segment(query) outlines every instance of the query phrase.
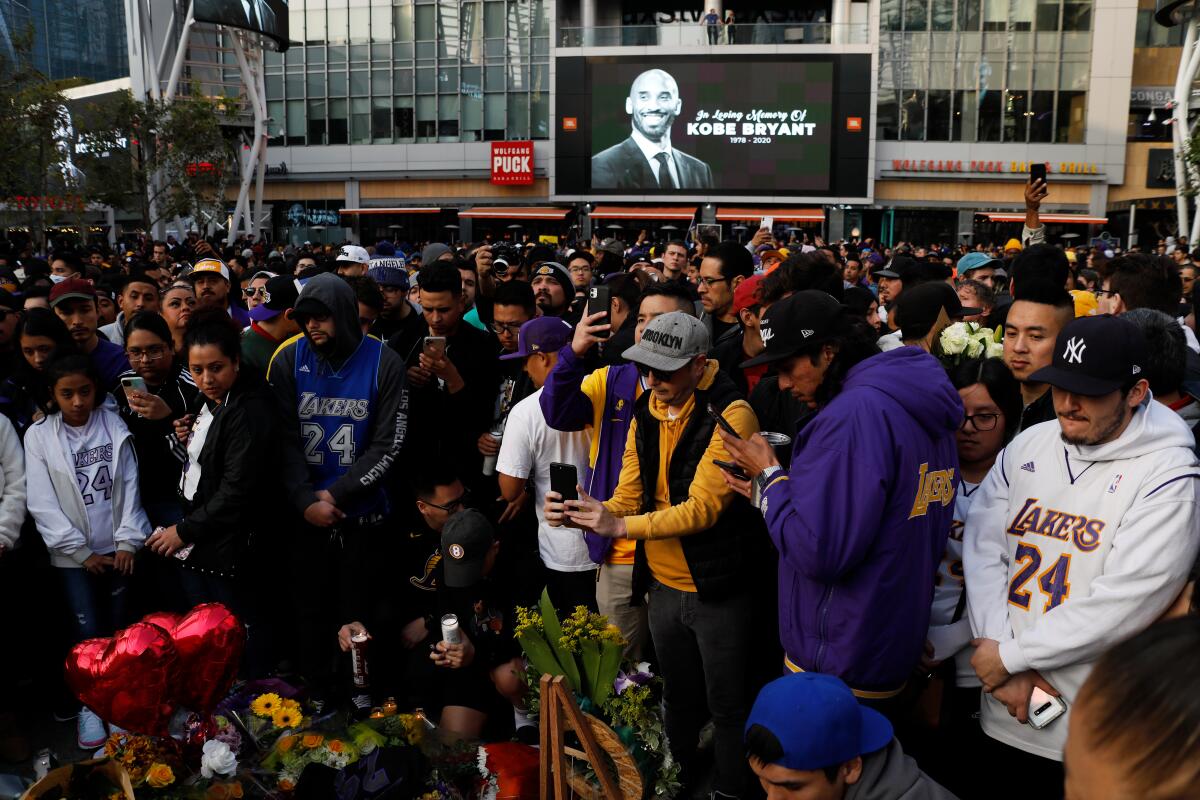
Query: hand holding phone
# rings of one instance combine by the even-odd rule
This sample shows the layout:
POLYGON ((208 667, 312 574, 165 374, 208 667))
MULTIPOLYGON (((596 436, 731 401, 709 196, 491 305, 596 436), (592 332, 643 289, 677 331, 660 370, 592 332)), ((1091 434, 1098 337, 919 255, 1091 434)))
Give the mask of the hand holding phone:
POLYGON ((446 349, 446 337, 442 336, 426 336, 423 341, 423 353, 427 358, 437 361, 445 359, 446 349))
MULTIPOLYGON (((572 500, 578 500, 578 474, 575 465, 556 462, 552 462, 550 466, 550 490, 560 495, 563 503, 572 500)), ((566 527, 578 527, 564 514, 561 524, 566 527)))
POLYGON ((1053 696, 1039 687, 1035 685, 1030 698, 1028 717, 1029 725, 1035 729, 1043 729, 1066 713, 1067 707, 1066 702, 1060 697, 1053 696))
POLYGON ((720 413, 711 403, 707 405, 707 413, 713 418, 715 422, 731 436, 738 439, 742 439, 734 427, 720 414, 720 413))
MULTIPOLYGON (((588 290, 587 312, 588 316, 599 313, 604 313, 604 317, 598 320, 594 324, 610 324, 610 287, 605 285, 590 286, 588 290)), ((594 334, 596 338, 604 340, 611 336, 611 331, 599 331, 594 334)))
POLYGON ((147 386, 144 379, 139 376, 129 376, 120 378, 120 382, 127 396, 131 392, 147 393, 147 386))
POLYGON ((711 462, 734 477, 740 480, 750 480, 750 475, 744 471, 741 467, 734 463, 725 461, 718 459, 713 459, 711 462))

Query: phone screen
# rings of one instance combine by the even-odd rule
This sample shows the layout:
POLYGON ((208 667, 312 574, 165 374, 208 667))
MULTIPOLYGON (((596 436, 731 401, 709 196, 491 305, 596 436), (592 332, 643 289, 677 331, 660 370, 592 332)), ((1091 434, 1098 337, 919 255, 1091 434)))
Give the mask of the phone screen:
POLYGON ((1044 182, 1046 179, 1047 174, 1046 163, 1032 163, 1030 167, 1030 182, 1033 183, 1040 180, 1044 182))

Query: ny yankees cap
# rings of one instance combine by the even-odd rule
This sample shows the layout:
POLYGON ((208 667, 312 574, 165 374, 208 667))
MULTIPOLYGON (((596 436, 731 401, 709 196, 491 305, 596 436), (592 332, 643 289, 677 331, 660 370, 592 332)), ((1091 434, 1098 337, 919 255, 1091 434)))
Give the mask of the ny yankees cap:
POLYGON ((570 341, 573 335, 573 328, 561 318, 552 316, 542 316, 523 323, 518 334, 518 347, 515 352, 500 356, 501 360, 524 358, 539 352, 556 352, 570 341))
POLYGON ((770 306, 763 316, 760 326, 760 333, 766 349, 757 356, 742 363, 741 367, 745 368, 771 362, 792 356, 809 342, 827 336, 842 312, 842 305, 829 294, 818 290, 804 290, 784 299, 770 306))
POLYGON ((1141 330, 1130 321, 1110 315, 1099 315, 1074 319, 1057 336, 1052 365, 1041 368, 1028 377, 1030 382, 1047 384, 1072 393, 1085 396, 1102 396, 1117 391, 1131 381, 1139 378, 1146 362, 1147 346, 1141 330))
POLYGON ((623 359, 665 372, 677 370, 688 364, 691 360, 709 349, 710 336, 703 323, 695 317, 681 311, 676 311, 658 316, 647 325, 639 342, 622 353, 623 359))
POLYGON ((355 245, 344 245, 339 252, 336 258, 336 262, 355 263, 367 264, 370 260, 370 257, 365 248, 355 245))
POLYGON ((812 771, 838 765, 855 758, 880 750, 889 744, 893 736, 892 724, 881 713, 861 705, 848 686, 837 677, 818 673, 800 672, 779 678, 766 685, 758 694, 746 723, 746 733, 753 726, 760 726, 774 735, 783 749, 783 757, 772 762, 790 770, 812 771))
POLYGON ((491 523, 479 510, 465 509, 450 516, 443 527, 441 538, 443 577, 446 586, 450 588, 468 588, 476 584, 482 578, 487 556, 494 539, 491 523))

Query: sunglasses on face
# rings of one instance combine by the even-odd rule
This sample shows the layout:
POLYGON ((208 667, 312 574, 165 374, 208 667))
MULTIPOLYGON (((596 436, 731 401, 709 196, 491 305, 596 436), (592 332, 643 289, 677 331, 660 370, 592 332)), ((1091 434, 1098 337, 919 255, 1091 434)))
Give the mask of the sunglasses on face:
POLYGON ((639 373, 642 377, 647 377, 652 376, 657 380, 661 382, 671 382, 686 366, 675 370, 667 371, 647 366, 643 364, 637 363, 636 366, 639 373))
POLYGON ((242 290, 244 297, 249 298, 258 295, 265 295, 266 291, 265 286, 261 287, 247 287, 242 290))

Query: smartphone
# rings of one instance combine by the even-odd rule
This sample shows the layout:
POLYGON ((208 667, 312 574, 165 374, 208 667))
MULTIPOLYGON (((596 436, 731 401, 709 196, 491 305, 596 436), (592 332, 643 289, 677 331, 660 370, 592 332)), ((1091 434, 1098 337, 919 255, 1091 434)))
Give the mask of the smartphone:
POLYGON ((730 423, 716 410, 714 406, 710 403, 707 407, 708 414, 713 418, 715 422, 729 434, 738 439, 742 439, 730 423))
POLYGON ((148 393, 147 387, 144 379, 139 376, 121 377, 120 382, 126 393, 132 392, 148 393))
MULTIPOLYGON (((610 286, 593 286, 588 289, 587 314, 590 315, 604 311, 605 317, 597 321, 597 324, 609 323, 610 301, 610 286)), ((607 339, 611 334, 611 330, 596 333, 596 337, 600 339, 607 339)))
POLYGON ((1036 687, 1032 691, 1029 708, 1028 722, 1033 729, 1042 729, 1048 726, 1065 713, 1067 709, 1066 702, 1060 697, 1053 697, 1040 688, 1036 687))
POLYGON ((578 480, 576 465, 553 462, 550 465, 550 489, 559 494, 565 500, 578 500, 577 488, 578 480))
POLYGON ((760 219, 760 229, 766 229, 773 232, 774 218, 771 216, 767 216, 760 219))
POLYGON ((423 353, 429 358, 435 360, 440 360, 445 357, 446 347, 446 337, 438 336, 426 336, 423 342, 423 353))
POLYGON ((1030 170, 1030 184, 1035 183, 1040 180, 1040 181, 1045 182, 1047 177, 1047 170, 1045 162, 1041 163, 1031 163, 1030 170))
POLYGON ((740 480, 749 480, 750 476, 736 464, 713 458, 712 463, 716 465, 721 469, 729 473, 740 480))

